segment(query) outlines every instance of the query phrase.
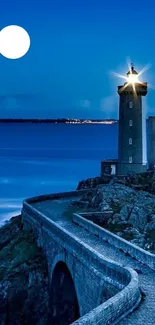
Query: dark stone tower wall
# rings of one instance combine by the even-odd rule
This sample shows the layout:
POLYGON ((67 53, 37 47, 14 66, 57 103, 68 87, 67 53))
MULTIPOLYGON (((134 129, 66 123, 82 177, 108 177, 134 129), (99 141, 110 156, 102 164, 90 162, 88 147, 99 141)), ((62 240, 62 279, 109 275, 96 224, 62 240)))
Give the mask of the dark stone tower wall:
POLYGON ((148 166, 151 167, 150 165, 155 165, 155 116, 150 116, 148 119, 148 166))
POLYGON ((137 96, 134 93, 133 88, 131 84, 129 85, 122 91, 122 86, 118 86, 118 92, 120 96, 119 115, 119 123, 118 146, 118 166, 117 175, 126 175, 130 172, 144 172, 147 168, 147 163, 145 158, 144 160, 144 149, 146 152, 146 134, 142 128, 146 128, 146 118, 144 123, 144 118, 142 108, 142 100, 141 96, 145 96, 147 92, 147 84, 143 85, 143 86, 138 83, 135 86, 137 96), (129 163, 129 157, 132 157, 132 163, 129 163), (132 139, 132 143, 129 143, 129 139, 132 139))

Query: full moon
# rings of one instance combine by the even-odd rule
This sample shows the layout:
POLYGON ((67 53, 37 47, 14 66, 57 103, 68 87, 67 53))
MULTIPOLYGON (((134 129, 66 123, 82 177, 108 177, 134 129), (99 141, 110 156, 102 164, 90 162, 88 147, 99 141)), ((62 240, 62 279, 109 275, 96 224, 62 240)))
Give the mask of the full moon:
POLYGON ((9 59, 18 59, 24 56, 28 51, 30 47, 30 39, 29 35, 25 29, 19 26, 15 25, 11 25, 4 28, 0 31, 0 54, 9 59))

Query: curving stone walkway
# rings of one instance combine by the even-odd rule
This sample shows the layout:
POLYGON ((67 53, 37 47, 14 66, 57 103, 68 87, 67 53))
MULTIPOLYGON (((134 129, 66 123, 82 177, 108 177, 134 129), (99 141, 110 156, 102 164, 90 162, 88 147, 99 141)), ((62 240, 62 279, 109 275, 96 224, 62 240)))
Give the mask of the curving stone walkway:
POLYGON ((110 244, 103 241, 74 223, 69 218, 64 216, 63 212, 71 202, 75 200, 76 199, 68 199, 53 201, 51 200, 47 201, 43 201, 32 204, 34 207, 53 220, 65 228, 68 231, 78 237, 82 241, 91 247, 104 256, 125 266, 131 267, 136 270, 139 276, 139 285, 142 291, 145 295, 140 304, 136 310, 118 323, 121 325, 155 325, 155 272, 148 267, 135 260, 131 257, 127 256, 116 248, 110 244))

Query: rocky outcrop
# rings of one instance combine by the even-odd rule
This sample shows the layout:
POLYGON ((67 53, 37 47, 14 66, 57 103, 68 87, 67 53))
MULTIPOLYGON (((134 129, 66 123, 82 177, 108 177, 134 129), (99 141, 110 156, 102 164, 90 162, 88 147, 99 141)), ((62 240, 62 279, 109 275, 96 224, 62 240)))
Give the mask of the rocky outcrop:
POLYGON ((46 261, 40 249, 36 246, 32 232, 24 231, 22 228, 21 216, 13 218, 3 227, 0 230, 0 325, 44 325, 48 324, 49 306, 48 283, 47 268, 46 261))
POLYGON ((95 213, 93 221, 101 225, 111 231, 137 245, 151 252, 155 253, 155 196, 147 192, 143 191, 137 191, 132 188, 116 182, 111 182, 107 185, 100 185, 96 188, 95 192, 89 192, 89 195, 84 195, 81 200, 83 201, 87 198, 88 210, 91 211, 102 212, 102 215, 96 217, 95 221, 95 213))
POLYGON ((123 184, 134 189, 139 190, 147 191, 152 194, 155 194, 155 168, 152 169, 142 173, 137 173, 129 172, 128 175, 124 176, 107 175, 105 174, 99 177, 90 178, 83 180, 78 183, 77 190, 93 188, 97 187, 99 185, 104 184, 108 184, 113 185, 111 184, 118 183, 123 184))
POLYGON ((89 178, 81 181, 78 183, 77 190, 87 189, 89 188, 91 188, 89 189, 94 188, 100 184, 108 184, 111 179, 112 178, 114 177, 108 175, 107 177, 100 176, 100 177, 89 178))

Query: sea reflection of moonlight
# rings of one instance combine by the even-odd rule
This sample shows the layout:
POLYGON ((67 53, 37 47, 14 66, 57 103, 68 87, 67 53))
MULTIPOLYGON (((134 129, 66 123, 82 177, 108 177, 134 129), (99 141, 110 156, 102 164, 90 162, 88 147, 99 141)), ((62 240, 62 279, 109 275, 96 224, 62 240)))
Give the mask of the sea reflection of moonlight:
POLYGON ((30 38, 26 30, 19 26, 13 25, 11 25, 4 28, 0 31, 0 54, 9 59, 18 59, 24 56, 28 51, 30 47, 30 38))

